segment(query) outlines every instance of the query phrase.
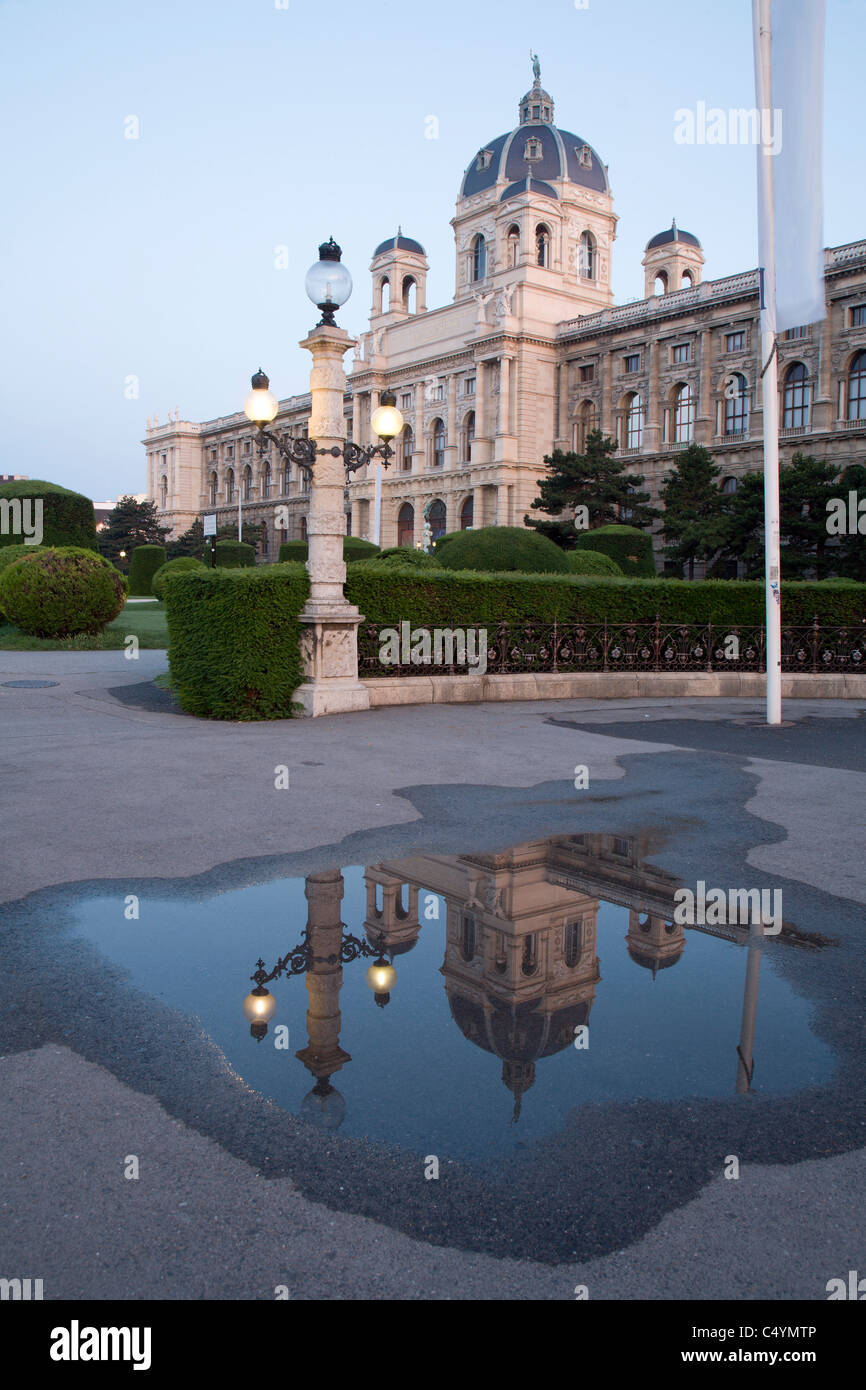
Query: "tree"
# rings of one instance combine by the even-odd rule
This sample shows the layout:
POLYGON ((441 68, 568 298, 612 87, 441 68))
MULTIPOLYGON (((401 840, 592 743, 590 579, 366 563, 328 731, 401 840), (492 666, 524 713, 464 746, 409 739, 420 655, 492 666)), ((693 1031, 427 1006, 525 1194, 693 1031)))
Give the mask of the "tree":
POLYGON ((839 538, 838 547, 831 547, 827 552, 833 556, 835 572, 842 577, 866 583, 866 467, 860 463, 844 468, 836 486, 835 496, 845 504, 847 527, 839 538), (855 494, 853 511, 849 493, 855 494))
MULTIPOLYGON (((209 558, 209 548, 205 554, 205 541, 211 539, 204 537, 202 520, 198 517, 184 534, 168 543, 166 547, 168 559, 190 556, 200 559, 209 558)), ((261 529, 260 524, 244 521, 242 525, 242 538, 244 543, 252 545, 258 549, 261 539, 261 529)), ((235 523, 218 528, 217 540, 237 540, 237 527, 235 523)))
POLYGON ((637 527, 648 527, 660 512, 649 506, 650 494, 641 490, 644 476, 624 473, 625 463, 612 457, 618 447, 616 442, 596 429, 587 435, 585 453, 556 451, 543 459, 548 468, 548 476, 539 480, 539 496, 531 503, 532 509, 560 519, 550 521, 524 516, 524 524, 538 531, 566 550, 574 548, 579 532, 623 520, 637 527))
POLYGON ((133 496, 126 495, 120 498, 109 516, 106 528, 98 534, 99 552, 125 572, 128 568, 128 559, 132 550, 141 545, 162 545, 169 529, 160 525, 158 520, 155 501, 138 502, 133 496), (126 551, 125 559, 121 559, 120 551, 126 551))
MULTIPOLYGON (((843 494, 834 465, 797 452, 789 465, 780 467, 780 561, 782 578, 801 578, 813 575, 819 579, 834 573, 844 573, 843 564, 857 564, 850 552, 855 548, 844 544, 855 538, 844 536, 843 545, 832 544, 827 528, 828 501, 843 494)), ((764 474, 752 472, 743 476, 727 510, 727 537, 722 554, 745 562, 748 578, 762 576, 764 565, 764 474)))
POLYGON ((691 444, 673 460, 673 470, 662 485, 660 493, 664 506, 662 530, 666 543, 665 556, 680 567, 688 565, 688 577, 693 580, 695 561, 702 561, 708 564, 718 555, 727 537, 728 529, 723 497, 717 482, 722 470, 714 464, 711 454, 702 446, 691 444))

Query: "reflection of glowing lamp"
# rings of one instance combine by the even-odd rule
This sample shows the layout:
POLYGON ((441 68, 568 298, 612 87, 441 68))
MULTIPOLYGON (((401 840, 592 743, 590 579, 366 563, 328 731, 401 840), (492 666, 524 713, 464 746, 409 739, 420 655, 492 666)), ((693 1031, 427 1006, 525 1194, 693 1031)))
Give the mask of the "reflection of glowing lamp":
POLYGON ((367 986, 374 992, 375 1001, 379 1007, 384 1008, 389 1001, 391 992, 396 982, 396 969, 380 954, 379 958, 368 968, 366 975, 367 986))
POLYGON ((259 985, 246 996, 243 1006, 244 1015, 251 1024, 251 1034, 258 1042, 266 1035, 268 1022, 272 1017, 276 1008, 276 1001, 273 995, 263 986, 259 985))

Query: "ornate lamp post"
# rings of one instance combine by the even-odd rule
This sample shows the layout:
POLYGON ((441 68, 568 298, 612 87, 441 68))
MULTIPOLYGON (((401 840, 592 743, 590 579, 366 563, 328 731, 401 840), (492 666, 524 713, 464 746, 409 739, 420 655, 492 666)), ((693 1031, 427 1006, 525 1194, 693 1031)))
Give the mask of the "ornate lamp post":
POLYGON ((244 404, 245 415, 258 427, 260 453, 273 444, 284 461, 297 463, 310 483, 310 509, 308 519, 310 594, 300 618, 302 629, 301 643, 306 679, 293 696, 310 716, 369 708, 369 694, 357 676, 357 628, 363 617, 346 599, 343 590, 346 574, 341 545, 346 531, 342 497, 346 478, 376 457, 387 467, 394 456, 390 441, 402 431, 404 422, 392 393, 383 393, 370 425, 383 442, 365 447, 346 441, 343 402, 346 379, 342 359, 352 340, 333 318, 337 309, 348 300, 352 287, 351 275, 342 263, 340 247, 331 239, 319 247, 319 260, 308 271, 305 284, 308 296, 323 313, 319 323, 301 343, 313 356, 310 383, 312 402, 308 439, 284 442, 266 428, 278 413, 278 401, 269 388, 269 380, 261 368, 252 378, 251 389, 244 404))

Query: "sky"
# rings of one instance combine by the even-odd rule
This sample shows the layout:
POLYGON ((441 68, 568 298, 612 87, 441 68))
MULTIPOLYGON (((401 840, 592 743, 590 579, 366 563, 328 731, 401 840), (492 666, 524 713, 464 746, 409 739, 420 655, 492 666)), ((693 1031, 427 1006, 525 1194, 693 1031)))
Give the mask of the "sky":
MULTIPOLYGON (((0 0, 0 121, 3 182, 0 472, 50 479, 100 500, 145 489, 144 430, 150 415, 201 421, 240 410, 252 371, 263 366, 280 398, 307 390, 310 358, 298 345, 318 317, 302 288, 306 271, 329 234, 340 243, 356 289, 338 319, 352 335, 366 330, 371 298, 369 263, 374 247, 402 226, 429 254, 428 308, 447 303, 454 293, 454 243, 450 223, 463 171, 480 147, 516 125, 518 100, 532 84, 530 48, 540 56, 542 83, 555 101, 556 123, 590 143, 606 161, 619 220, 612 267, 616 303, 644 297, 641 260, 647 239, 676 220, 703 242, 706 279, 737 273, 757 264, 755 152, 752 146, 679 144, 673 139, 678 109, 754 106, 750 0, 472 0, 400 0, 173 0, 131 4, 110 0, 0 0)), ((824 241, 832 246, 866 237, 866 185, 855 100, 861 89, 866 16, 864 0, 827 0, 824 241)))

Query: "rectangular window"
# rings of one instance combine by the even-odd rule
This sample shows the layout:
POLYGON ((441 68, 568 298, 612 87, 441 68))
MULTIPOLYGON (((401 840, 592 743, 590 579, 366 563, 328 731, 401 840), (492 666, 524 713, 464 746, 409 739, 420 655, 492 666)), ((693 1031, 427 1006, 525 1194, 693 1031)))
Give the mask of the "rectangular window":
POLYGON ((465 395, 474 396, 475 394, 476 379, 474 377, 465 379, 464 391, 465 395))
POLYGON ((594 364, 579 366, 579 381, 583 384, 594 382, 594 364))
POLYGON ((640 369, 640 354, 632 354, 624 357, 623 362, 623 369, 626 374, 638 372, 640 369))
POLYGON ((851 326, 866 326, 866 305, 858 305, 851 308, 851 326))
POLYGON ((412 392, 404 392, 401 396, 401 409, 411 409, 412 405, 412 392))
POLYGON ((801 339, 808 336, 808 326, 799 326, 786 330, 785 335, 786 341, 801 339))
POLYGON ((690 344, 686 344, 676 345, 672 347, 672 361, 674 364, 685 363, 690 360, 690 344))
POLYGON ((211 448, 210 455, 212 463, 217 461, 217 448, 211 448))
POLYGON ((627 839, 615 837, 613 841, 613 852, 617 855, 623 857, 629 857, 630 849, 629 841, 627 839))
POLYGON ((725 350, 729 353, 745 350, 745 330, 726 334, 725 345, 725 350))
POLYGON ((229 445, 226 448, 226 460, 232 460, 234 455, 234 451, 233 446, 229 445))
POLYGON ((437 402, 442 402, 445 398, 445 388, 443 384, 437 384, 435 398, 437 402))

